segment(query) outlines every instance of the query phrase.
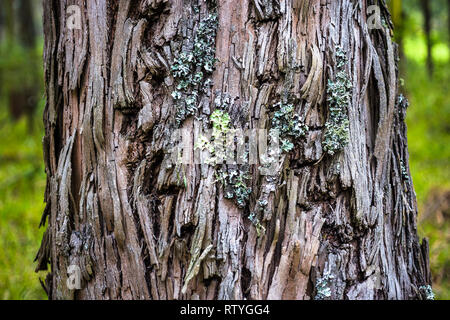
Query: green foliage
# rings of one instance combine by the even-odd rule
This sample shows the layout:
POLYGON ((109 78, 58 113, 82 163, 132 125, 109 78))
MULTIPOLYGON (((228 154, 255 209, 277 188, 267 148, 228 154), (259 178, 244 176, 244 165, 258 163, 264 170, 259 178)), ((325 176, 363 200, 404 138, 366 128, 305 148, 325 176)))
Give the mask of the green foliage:
POLYGON ((325 130, 323 142, 323 147, 324 151, 331 155, 344 148, 349 143, 349 121, 347 113, 347 107, 350 103, 350 99, 352 86, 350 79, 346 72, 345 68, 347 64, 347 59, 344 51, 339 46, 336 50, 336 66, 337 70, 334 81, 329 80, 327 86, 327 100, 329 107, 329 111, 328 120, 325 125, 325 130))
MULTIPOLYGON (((40 117, 35 118, 35 131, 30 132, 26 118, 14 124, 9 122, 4 99, 0 99, 0 134, 3 138, 0 147, 0 272, 0 299, 45 299, 46 295, 39 282, 39 275, 34 272, 35 267, 33 260, 38 250, 44 229, 38 229, 40 218, 44 209, 43 198, 46 180, 44 171, 41 140, 43 128, 40 117)), ((42 102, 40 110, 42 113, 42 102)))
MULTIPOLYGON (((407 36, 404 49, 406 58, 403 62, 402 68, 404 72, 406 94, 410 103, 406 116, 408 131, 409 160, 411 176, 417 196, 419 208, 419 218, 423 214, 430 195, 438 190, 450 190, 450 132, 449 128, 450 118, 450 99, 449 94, 450 72, 449 58, 448 54, 438 56, 433 52, 435 65, 433 78, 429 78, 425 65, 426 56, 421 54, 421 48, 425 47, 424 39, 420 33, 412 34, 420 25, 411 22, 412 29, 407 36)), ((420 221, 419 228, 419 236, 429 238, 430 248, 430 264, 433 281, 433 289, 437 299, 450 299, 450 251, 448 230, 450 229, 450 221, 437 222, 432 219, 420 221)))
POLYGON ((18 89, 32 86, 43 81, 42 62, 42 50, 41 43, 35 48, 31 50, 28 50, 17 44, 4 42, 0 44, 0 92, 3 96, 12 89, 18 89))
POLYGON ((43 101, 39 102, 37 116, 31 118, 31 123, 24 118, 13 124, 7 110, 9 93, 13 90, 20 92, 22 88, 28 88, 32 86, 43 87, 42 52, 42 40, 38 40, 37 48, 27 49, 12 41, 5 41, 0 44, 0 134, 3 138, 0 144, 0 270, 0 299, 45 299, 46 295, 39 282, 39 275, 34 272, 35 267, 33 260, 39 248, 44 229, 38 229, 41 216, 44 209, 43 197, 46 183, 42 151, 42 142, 43 128, 42 121, 43 101))
POLYGON ((450 97, 445 93, 449 91, 449 65, 439 65, 435 70, 433 79, 429 80, 424 67, 409 60, 405 67, 408 75, 405 80, 406 89, 410 103, 407 114, 408 136, 408 141, 410 157, 410 164, 412 176, 419 203, 424 203, 428 193, 433 187, 450 188, 450 167, 449 163, 450 155, 450 131, 448 125, 450 121, 450 97))
MULTIPOLYGON (((425 33, 423 29, 424 23, 423 15, 421 9, 420 0, 404 0, 403 10, 405 19, 404 24, 404 31, 403 44, 405 53, 409 61, 421 65, 425 63, 427 55, 427 47, 425 39, 425 33)), ((450 52, 448 44, 450 35, 448 32, 448 11, 445 7, 448 5, 445 0, 434 0, 430 2, 432 13, 432 28, 431 32, 432 52, 434 62, 438 64, 444 64, 448 62, 450 58, 450 52)))

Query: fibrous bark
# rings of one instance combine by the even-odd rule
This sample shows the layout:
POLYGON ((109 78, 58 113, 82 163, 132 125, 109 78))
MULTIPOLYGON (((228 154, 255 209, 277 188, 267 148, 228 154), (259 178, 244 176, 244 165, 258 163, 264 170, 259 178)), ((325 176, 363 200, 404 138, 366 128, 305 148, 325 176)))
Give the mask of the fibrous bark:
POLYGON ((218 1, 168 0, 69 1, 81 8, 82 29, 65 29, 67 1, 44 0, 46 106, 44 148, 48 180, 43 224, 49 222, 37 259, 39 271, 52 266, 45 285, 51 299, 407 299, 427 297, 424 289, 430 283, 427 242, 419 243, 416 227, 417 206, 409 170, 404 118, 407 102, 398 92, 397 51, 386 6, 381 2, 382 28, 368 30, 366 11, 373 1, 295 0, 222 0, 218 1), (283 141, 283 152, 268 176, 261 174, 261 158, 251 165, 196 164, 188 161, 173 161, 173 133, 183 128, 183 158, 194 158, 202 129, 217 125, 213 121, 223 121, 216 129, 277 129, 283 141), (66 285, 68 266, 79 265, 83 275, 82 290, 69 290, 66 285))

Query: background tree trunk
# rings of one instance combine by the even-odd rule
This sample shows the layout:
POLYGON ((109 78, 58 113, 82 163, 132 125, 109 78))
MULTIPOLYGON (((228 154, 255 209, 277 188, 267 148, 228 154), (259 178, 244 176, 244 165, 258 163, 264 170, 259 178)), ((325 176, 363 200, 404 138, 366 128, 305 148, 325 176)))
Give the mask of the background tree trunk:
POLYGON ((19 0, 18 13, 19 31, 18 33, 20 42, 24 47, 29 48, 34 48, 36 41, 36 33, 37 35, 36 27, 33 15, 34 11, 33 10, 33 5, 32 0, 19 0))
MULTIPOLYGON (((15 120, 18 120, 21 116, 26 115, 28 119, 29 132, 33 132, 33 120, 34 112, 37 106, 38 97, 42 88, 40 82, 36 81, 27 84, 25 80, 21 84, 19 88, 11 88, 8 93, 8 105, 10 113, 15 120)), ((34 16, 33 5, 32 0, 20 0, 18 3, 18 8, 11 18, 14 22, 16 19, 18 28, 17 29, 18 42, 25 50, 28 60, 37 62, 37 58, 33 53, 36 46, 36 39, 37 33, 34 16)), ((28 72, 21 77, 26 77, 34 70, 28 70, 28 72)), ((8 45, 12 46, 12 42, 8 45)))
POLYGON ((432 28, 432 14, 430 5, 431 5, 430 1, 426 0, 421 0, 421 5, 423 14, 424 22, 424 29, 426 38, 427 52, 427 67, 430 77, 432 76, 434 67, 433 63, 432 48, 431 30, 432 28))
POLYGON ((448 45, 450 49, 450 0, 448 0, 447 3, 447 26, 448 34, 447 32, 448 40, 448 45))
POLYGON ((427 241, 419 242, 416 228, 417 206, 409 170, 404 118, 408 101, 398 93, 397 47, 391 40, 392 32, 388 10, 381 2, 382 27, 368 30, 366 11, 373 1, 277 0, 227 0, 213 1, 177 0, 60 1, 44 0, 45 74, 47 98, 44 147, 48 180, 43 224, 49 222, 37 259, 39 271, 52 264, 45 286, 51 299, 398 299, 425 298, 430 279, 427 241), (233 128, 275 128, 279 119, 308 125, 307 133, 292 139, 294 149, 286 148, 271 175, 262 175, 257 166, 219 166, 179 163, 170 165, 173 132, 180 127, 187 130, 188 148, 183 149, 183 157, 192 156, 201 128, 211 126, 210 116, 216 108, 230 116, 233 128), (74 3, 80 6, 82 29, 66 29, 66 8, 74 3), (79 265, 83 278, 81 290, 67 289, 68 266, 79 265), (217 173, 230 175, 233 170, 242 174, 241 184, 216 182, 217 173), (287 104, 295 107, 296 118, 282 118, 287 104), (217 59, 214 72, 210 72, 211 54, 217 59), (201 71, 196 81, 189 78, 201 71))
POLYGON ((4 26, 4 32, 3 36, 10 44, 13 40, 14 36, 14 10, 13 1, 11 0, 4 0, 6 1, 2 1, 2 27, 4 26))

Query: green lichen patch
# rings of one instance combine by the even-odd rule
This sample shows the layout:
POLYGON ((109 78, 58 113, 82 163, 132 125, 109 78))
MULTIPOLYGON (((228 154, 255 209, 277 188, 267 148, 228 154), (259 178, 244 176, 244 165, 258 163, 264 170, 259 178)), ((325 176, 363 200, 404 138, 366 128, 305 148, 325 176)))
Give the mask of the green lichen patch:
POLYGON ((222 163, 226 160, 227 156, 232 156, 226 153, 233 149, 227 144, 231 142, 227 140, 227 135, 233 130, 230 126, 231 119, 228 113, 222 110, 218 109, 211 114, 210 119, 212 125, 212 129, 211 140, 204 136, 201 136, 195 145, 195 149, 206 150, 210 153, 210 157, 205 160, 206 163, 212 165, 217 165, 222 163))
POLYGON ((317 279, 315 284, 316 294, 314 298, 316 300, 324 300, 330 297, 331 297, 331 293, 330 284, 331 280, 335 277, 329 273, 325 273, 322 277, 317 279))
POLYGON ((248 218, 252 223, 255 227, 256 228, 257 236, 260 237, 266 230, 264 226, 261 223, 259 219, 256 214, 252 212, 249 216, 248 218))
POLYGON ((328 120, 325 125, 325 129, 324 138, 322 143, 324 151, 329 154, 332 155, 341 150, 349 143, 349 121, 347 113, 347 106, 350 104, 351 98, 352 85, 349 77, 345 69, 347 62, 345 52, 339 46, 336 51, 337 72, 334 81, 329 80, 327 86, 327 100, 329 107, 329 111, 328 120))
POLYGON ((299 115, 295 114, 295 109, 293 104, 287 104, 280 102, 270 108, 275 111, 271 120, 270 136, 279 136, 280 138, 281 147, 282 151, 287 152, 291 151, 294 147, 294 143, 292 141, 305 136, 309 128, 301 119, 299 115))
POLYGON ((406 181, 409 180, 409 175, 405 165, 403 161, 401 159, 400 162, 400 167, 402 179, 406 181))
POLYGON ((188 116, 195 114, 198 108, 198 100, 201 93, 207 92, 212 84, 212 80, 208 78, 214 70, 214 65, 216 61, 215 54, 215 41, 218 23, 218 17, 216 13, 212 13, 202 20, 200 22, 195 34, 194 45, 192 51, 186 52, 181 52, 171 67, 172 74, 175 79, 175 90, 171 93, 176 105, 176 122, 179 126, 188 116))
POLYGON ((211 139, 201 136, 196 143, 195 149, 206 150, 211 154, 204 162, 210 165, 216 166, 216 182, 221 182, 225 194, 225 198, 230 199, 235 199, 237 205, 241 208, 245 207, 251 193, 251 189, 248 185, 250 178, 248 171, 248 165, 233 165, 233 168, 226 168, 224 164, 225 160, 230 159, 234 157, 234 148, 230 144, 235 143, 234 139, 229 139, 230 136, 234 137, 235 129, 232 128, 230 115, 225 111, 221 109, 217 109, 210 115, 210 120, 212 124, 212 128, 211 139))
POLYGON ((405 108, 405 109, 408 108, 409 104, 409 102, 407 98, 401 93, 400 93, 398 97, 397 102, 398 106, 405 108))
POLYGON ((402 94, 399 94, 398 98, 397 99, 397 104, 396 104, 399 117, 400 120, 403 121, 405 120, 407 108, 409 107, 409 102, 407 98, 402 94))
POLYGON ((211 114, 210 119, 212 123, 213 127, 213 136, 226 134, 230 129, 230 123, 231 119, 229 114, 223 110, 217 109, 211 114))
POLYGON ((240 168, 233 169, 226 171, 223 168, 216 171, 216 181, 220 181, 223 187, 226 199, 234 199, 238 207, 244 208, 248 202, 252 189, 248 185, 250 178, 247 170, 240 168))

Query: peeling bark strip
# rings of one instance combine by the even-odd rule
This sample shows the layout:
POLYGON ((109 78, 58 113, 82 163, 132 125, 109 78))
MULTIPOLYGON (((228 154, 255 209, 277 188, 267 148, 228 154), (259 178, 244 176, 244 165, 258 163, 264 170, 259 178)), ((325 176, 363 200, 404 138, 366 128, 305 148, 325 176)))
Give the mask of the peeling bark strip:
POLYGON ((380 29, 368 30, 366 8, 381 1, 287 0, 155 0, 117 1, 44 0, 44 57, 47 100, 44 116, 46 133, 43 141, 47 174, 46 207, 41 224, 48 224, 37 258, 37 271, 51 268, 44 285, 51 299, 423 299, 431 296, 427 241, 419 242, 416 226, 417 206, 408 166, 405 117, 406 101, 398 92, 397 46, 392 42, 389 13, 381 0, 382 20, 389 22, 380 29), (263 159, 250 167, 213 166, 186 161, 172 162, 173 134, 179 127, 189 134, 182 137, 188 146, 179 156, 193 159, 202 130, 212 126, 218 115, 227 117, 226 128, 278 130, 285 143, 281 157, 266 176, 261 173, 263 159), (66 28, 68 6, 80 6, 81 29, 66 28), (69 267, 75 265, 80 269, 82 289, 70 290, 67 285, 69 267), (240 169, 245 178, 232 177, 230 187, 217 182, 217 168, 226 177, 240 169))

